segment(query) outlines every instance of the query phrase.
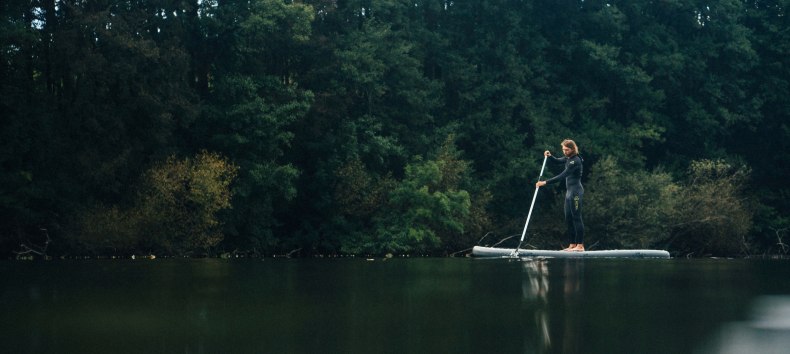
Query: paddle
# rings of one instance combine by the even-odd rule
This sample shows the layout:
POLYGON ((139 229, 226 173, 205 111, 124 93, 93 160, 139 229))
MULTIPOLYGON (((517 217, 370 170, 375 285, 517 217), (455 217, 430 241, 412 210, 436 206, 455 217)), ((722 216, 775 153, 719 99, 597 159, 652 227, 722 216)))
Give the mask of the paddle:
MULTIPOLYGON (((539 187, 536 187, 533 196, 531 204, 523 231, 521 237, 520 241, 518 245, 511 255, 511 257, 518 257, 518 251, 521 245, 524 240, 533 209, 538 191, 539 187)), ((538 176, 538 181, 540 181, 546 164, 547 156, 544 154, 544 158, 539 177, 538 176)))

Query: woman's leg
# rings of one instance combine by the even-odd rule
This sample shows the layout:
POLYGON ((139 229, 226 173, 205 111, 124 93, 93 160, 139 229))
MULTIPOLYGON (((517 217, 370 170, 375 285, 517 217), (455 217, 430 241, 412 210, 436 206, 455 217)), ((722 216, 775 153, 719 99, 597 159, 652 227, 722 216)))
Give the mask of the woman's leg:
POLYGON ((569 244, 565 251, 572 250, 577 247, 574 224, 573 223, 572 206, 572 200, 569 194, 566 194, 564 206, 564 210, 566 226, 566 233, 569 244))
POLYGON ((584 227, 582 217, 582 209, 583 191, 578 193, 573 193, 571 200, 570 211, 574 237, 573 241, 576 245, 575 250, 584 250, 584 227))

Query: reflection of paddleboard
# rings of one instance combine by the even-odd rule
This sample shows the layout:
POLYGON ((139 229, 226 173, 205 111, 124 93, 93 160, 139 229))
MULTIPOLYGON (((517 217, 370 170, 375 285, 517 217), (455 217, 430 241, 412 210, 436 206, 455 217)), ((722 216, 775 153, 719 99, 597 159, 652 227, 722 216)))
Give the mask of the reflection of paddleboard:
MULTIPOLYGON (((631 250, 605 250, 593 251, 575 252, 551 250, 539 250, 519 249, 518 257, 542 257, 565 258, 670 258, 669 252, 662 250, 649 250, 645 249, 631 250)), ((493 257, 512 256, 514 249, 473 246, 472 255, 476 257, 493 257)))

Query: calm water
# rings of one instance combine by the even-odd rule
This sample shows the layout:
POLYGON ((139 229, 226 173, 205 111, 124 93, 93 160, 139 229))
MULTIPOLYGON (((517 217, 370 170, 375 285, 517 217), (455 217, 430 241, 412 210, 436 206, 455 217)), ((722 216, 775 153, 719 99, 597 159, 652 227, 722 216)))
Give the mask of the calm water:
POLYGON ((435 259, 366 259, 164 260, 0 262, 0 352, 183 352, 352 353, 409 352, 531 353, 550 352, 617 353, 699 353, 778 352, 790 345, 790 262, 743 260, 531 260, 435 259))

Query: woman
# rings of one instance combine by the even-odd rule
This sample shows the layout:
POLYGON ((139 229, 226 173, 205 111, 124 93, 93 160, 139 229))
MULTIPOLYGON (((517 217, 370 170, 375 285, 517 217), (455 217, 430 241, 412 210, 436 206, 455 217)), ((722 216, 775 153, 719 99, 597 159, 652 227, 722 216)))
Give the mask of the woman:
POLYGON ((579 150, 576 144, 573 140, 567 139, 560 144, 565 157, 559 158, 554 158, 548 150, 544 152, 544 156, 549 157, 556 163, 564 163, 565 169, 561 174, 549 179, 545 181, 538 181, 535 187, 541 187, 547 184, 554 183, 564 178, 566 185, 566 191, 564 208, 566 224, 568 228, 569 247, 562 251, 584 252, 584 227, 581 212, 584 189, 581 183, 581 178, 583 170, 582 165, 583 161, 579 155, 579 150))

